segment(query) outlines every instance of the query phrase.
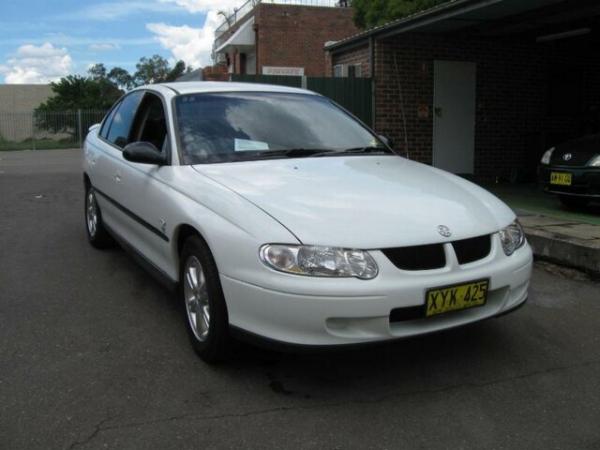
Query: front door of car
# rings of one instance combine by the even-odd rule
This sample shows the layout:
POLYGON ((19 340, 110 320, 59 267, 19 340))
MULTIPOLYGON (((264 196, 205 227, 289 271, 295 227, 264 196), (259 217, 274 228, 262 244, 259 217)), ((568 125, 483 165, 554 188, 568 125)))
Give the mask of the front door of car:
POLYGON ((121 181, 124 191, 120 197, 129 219, 125 237, 130 244, 150 262, 163 271, 169 266, 168 259, 170 252, 169 239, 167 235, 167 221, 166 212, 168 203, 169 188, 164 180, 167 173, 173 169, 168 163, 170 159, 170 153, 165 106, 161 98, 157 95, 147 92, 144 96, 136 113, 128 138, 128 144, 138 142, 147 142, 153 145, 157 152, 163 154, 165 158, 165 165, 147 164, 128 161, 121 157, 120 161, 121 171, 121 181))

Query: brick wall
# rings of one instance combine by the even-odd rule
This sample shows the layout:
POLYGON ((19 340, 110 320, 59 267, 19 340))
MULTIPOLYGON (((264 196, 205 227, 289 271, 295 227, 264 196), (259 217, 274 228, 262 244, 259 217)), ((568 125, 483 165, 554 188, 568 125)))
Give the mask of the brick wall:
POLYGON ((333 65, 341 64, 348 65, 360 65, 361 69, 362 77, 371 77, 370 68, 370 48, 368 43, 347 51, 338 53, 332 56, 328 55, 328 57, 331 61, 327 76, 333 75, 333 65))
POLYGON ((229 76, 227 66, 223 64, 218 64, 213 66, 208 66, 203 69, 203 81, 229 81, 229 76))
POLYGON ((263 3, 258 5, 255 20, 258 29, 257 40, 259 73, 262 73, 262 66, 304 67, 306 76, 326 76, 326 61, 323 50, 326 41, 336 41, 359 32, 352 21, 353 13, 352 8, 333 8, 270 4, 263 3))
POLYGON ((401 149, 404 141, 399 85, 402 85, 407 126, 408 146, 411 158, 430 164, 432 160, 434 59, 477 62, 477 92, 475 146, 475 173, 481 179, 508 178, 513 168, 531 168, 545 147, 551 144, 553 139, 565 138, 581 133, 581 111, 566 111, 562 114, 552 115, 548 113, 548 68, 560 63, 573 65, 581 69, 586 111, 600 105, 600 82, 597 75, 600 68, 600 59, 595 53, 580 51, 581 45, 567 43, 542 45, 519 39, 475 39, 430 35, 407 34, 393 39, 377 42, 375 50, 376 116, 375 127, 378 132, 390 136, 401 149), (417 113, 419 105, 427 107, 429 112, 427 118, 419 118, 417 113))

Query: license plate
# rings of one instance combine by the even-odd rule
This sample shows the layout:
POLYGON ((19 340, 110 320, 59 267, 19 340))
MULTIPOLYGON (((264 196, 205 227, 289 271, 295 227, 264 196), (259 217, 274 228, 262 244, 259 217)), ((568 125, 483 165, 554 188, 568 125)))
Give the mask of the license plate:
POLYGON ((482 280, 463 284, 428 290, 426 294, 426 316, 429 317, 453 311, 457 311, 484 305, 487 300, 489 280, 482 280))
POLYGON ((556 185, 570 186, 572 183, 572 173, 551 172, 550 181, 551 184, 556 185))

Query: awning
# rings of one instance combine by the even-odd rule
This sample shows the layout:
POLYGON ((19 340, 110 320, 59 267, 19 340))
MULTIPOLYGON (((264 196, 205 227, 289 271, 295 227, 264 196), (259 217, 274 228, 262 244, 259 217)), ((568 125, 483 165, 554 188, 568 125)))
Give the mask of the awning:
POLYGON ((454 32, 466 29, 477 32, 481 35, 498 35, 525 32, 539 27, 556 25, 563 21, 596 16, 600 10, 597 0, 577 0, 570 2, 563 0, 451 0, 432 8, 366 31, 339 41, 325 45, 326 50, 333 52, 364 44, 369 38, 384 39, 407 32, 438 33, 454 32), (535 16, 535 10, 545 10, 544 17, 535 16))
POLYGON ((254 16, 241 25, 239 29, 224 43, 216 49, 215 53, 226 53, 230 50, 234 49, 241 50, 246 50, 255 46, 255 33, 253 28, 254 22, 254 16))

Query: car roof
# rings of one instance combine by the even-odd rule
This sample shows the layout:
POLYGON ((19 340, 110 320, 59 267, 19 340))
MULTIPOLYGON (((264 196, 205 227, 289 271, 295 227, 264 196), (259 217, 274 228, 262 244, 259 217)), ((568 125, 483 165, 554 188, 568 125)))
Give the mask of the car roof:
POLYGON ((263 92, 286 93, 311 94, 319 95, 310 91, 298 88, 276 85, 254 83, 224 82, 195 81, 191 82, 179 82, 165 83, 143 86, 139 89, 152 89, 160 86, 165 87, 179 94, 207 93, 214 92, 263 92))

